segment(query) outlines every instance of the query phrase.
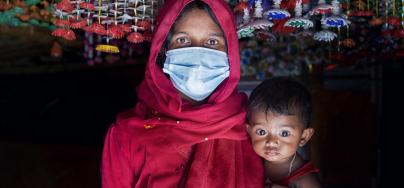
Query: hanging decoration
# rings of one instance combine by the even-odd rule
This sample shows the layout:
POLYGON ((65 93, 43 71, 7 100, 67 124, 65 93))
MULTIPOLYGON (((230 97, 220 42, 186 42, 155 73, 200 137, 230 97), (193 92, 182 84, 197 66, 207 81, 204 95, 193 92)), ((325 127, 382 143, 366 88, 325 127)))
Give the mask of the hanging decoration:
POLYGON ((280 8, 280 3, 281 5, 282 0, 274 0, 274 2, 273 9, 269 9, 269 10, 265 12, 265 14, 268 20, 278 20, 287 18, 291 16, 289 12, 287 10, 283 9, 280 8))
MULTIPOLYGON (((310 1, 298 0, 272 0, 273 5, 270 7, 271 1, 255 0, 242 0, 234 7, 235 14, 243 19, 239 23, 237 33, 239 38, 245 38, 258 37, 259 32, 260 37, 269 35, 263 33, 265 32, 282 35, 289 34, 296 37, 304 37, 313 36, 311 28, 314 28, 314 22, 317 18, 317 16, 321 16, 321 28, 326 29, 331 28, 335 28, 338 30, 343 27, 347 27, 350 23, 347 16, 341 13, 341 9, 339 0, 333 0, 331 5, 326 3, 325 0, 319 0, 317 4, 310 10, 310 1), (294 13, 293 16, 290 12, 292 9, 294 13), (264 23, 262 20, 266 20, 265 25, 264 23), (301 34, 297 34, 300 32, 304 32, 301 34)), ((330 35, 332 31, 325 31, 317 34, 315 39, 321 39, 322 42, 324 38, 331 39, 335 39, 334 35, 330 35)))
POLYGON ((55 36, 60 36, 66 39, 70 40, 75 38, 67 38, 59 33, 66 32, 72 32, 72 29, 80 29, 93 34, 97 35, 101 37, 101 43, 97 44, 95 49, 102 52, 115 53, 119 52, 118 46, 111 44, 112 40, 126 39, 128 42, 137 44, 152 40, 151 39, 151 34, 154 28, 154 18, 157 13, 157 8, 160 4, 160 1, 156 0, 78 0, 74 1, 70 0, 63 0, 57 4, 55 14, 61 20, 67 20, 68 24, 57 25, 60 27, 57 33, 54 33, 55 36))
POLYGON ((336 38, 337 36, 337 34, 333 32, 326 30, 322 30, 324 31, 320 31, 314 34, 313 38, 318 41, 330 42, 336 38))
POLYGON ((287 21, 284 25, 284 26, 291 27, 308 29, 312 27, 313 27, 313 23, 311 20, 302 17, 302 2, 301 0, 297 0, 296 2, 295 11, 295 17, 292 18, 288 20, 287 21))

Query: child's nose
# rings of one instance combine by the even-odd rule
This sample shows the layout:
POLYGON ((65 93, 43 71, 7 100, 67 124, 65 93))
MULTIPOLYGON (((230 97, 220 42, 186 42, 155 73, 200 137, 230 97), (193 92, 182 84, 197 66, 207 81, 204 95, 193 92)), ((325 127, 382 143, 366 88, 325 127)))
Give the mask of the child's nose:
POLYGON ((271 136, 268 136, 266 141, 265 144, 266 147, 277 147, 279 144, 279 140, 275 137, 271 136))

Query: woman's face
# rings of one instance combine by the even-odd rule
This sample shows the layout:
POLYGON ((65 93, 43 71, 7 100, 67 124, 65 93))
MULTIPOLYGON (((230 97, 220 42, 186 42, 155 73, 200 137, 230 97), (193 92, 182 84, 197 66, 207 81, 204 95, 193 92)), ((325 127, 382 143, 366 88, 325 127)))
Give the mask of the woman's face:
MULTIPOLYGON (((195 8, 189 10, 185 13, 175 22, 173 30, 173 35, 169 42, 168 49, 169 50, 188 47, 203 47, 217 50, 221 51, 226 52, 226 48, 225 37, 223 32, 219 26, 214 21, 210 16, 208 12, 201 9, 195 8)), ((193 105, 199 105, 205 103, 206 99, 202 101, 196 101, 188 97, 184 93, 179 92, 182 98, 188 101, 193 105)))
POLYGON ((168 50, 187 47, 204 47, 221 51, 226 52, 226 47, 225 38, 224 34, 218 25, 214 21, 210 16, 207 11, 200 9, 194 8, 185 13, 182 17, 177 20, 174 26, 173 36, 169 42, 168 50))

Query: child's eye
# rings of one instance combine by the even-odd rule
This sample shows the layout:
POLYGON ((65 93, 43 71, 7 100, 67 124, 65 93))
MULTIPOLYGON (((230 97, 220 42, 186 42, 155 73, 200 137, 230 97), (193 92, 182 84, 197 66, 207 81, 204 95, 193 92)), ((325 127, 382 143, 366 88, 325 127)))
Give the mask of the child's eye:
POLYGON ((267 131, 263 129, 257 129, 256 132, 257 135, 261 136, 265 136, 267 133, 267 131))
POLYGON ((291 134, 287 131, 281 131, 280 134, 281 137, 287 137, 291 134))

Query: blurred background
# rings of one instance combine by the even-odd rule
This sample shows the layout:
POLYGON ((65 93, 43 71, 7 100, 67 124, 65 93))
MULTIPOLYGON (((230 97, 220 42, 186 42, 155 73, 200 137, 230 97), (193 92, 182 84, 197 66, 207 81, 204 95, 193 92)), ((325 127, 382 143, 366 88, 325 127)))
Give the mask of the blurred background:
MULTIPOLYGON (((92 188, 100 187, 100 163, 104 135, 118 113, 136 105, 136 87, 143 78, 155 16, 164 1, 133 1, 128 6, 140 11, 135 15, 127 16, 140 18, 135 22, 131 19, 126 20, 131 26, 127 32, 122 25, 121 31, 112 32, 112 25, 108 31, 110 13, 100 14, 94 13, 98 2, 90 0, 81 1, 27 0, 0 0, 0 187, 11 188, 92 188), (99 17, 106 20, 101 24, 106 31, 91 28, 99 17), (90 15, 83 24, 78 22, 86 19, 86 14, 90 15), (88 3, 96 6, 84 5, 79 3, 88 3)), ((394 125, 401 113, 393 109, 404 95, 398 88, 403 81, 403 3, 397 0, 377 1, 346 0, 336 1, 303 1, 302 13, 314 25, 304 29, 284 25, 289 18, 277 20, 265 12, 276 5, 275 1, 227 1, 234 11, 238 27, 241 67, 241 79, 238 90, 248 93, 263 80, 272 77, 289 77, 303 82, 312 92, 314 105, 314 115, 311 125, 317 131, 305 152, 305 156, 312 159, 321 170, 320 177, 326 188, 367 188, 382 187, 386 181, 381 168, 381 157, 385 154, 381 147, 381 131, 392 132, 387 125, 394 125), (329 12, 325 15, 315 15, 316 6, 323 4, 339 7, 340 12, 329 12), (322 21, 327 16, 340 16, 341 20, 322 21), (258 18, 260 11, 263 16, 258 18), (250 14, 247 20, 246 12, 250 14)), ((290 11, 292 16, 298 17, 296 1, 283 1, 279 8, 290 11)), ((123 1, 102 0, 102 6, 113 12, 112 3, 123 1)))

